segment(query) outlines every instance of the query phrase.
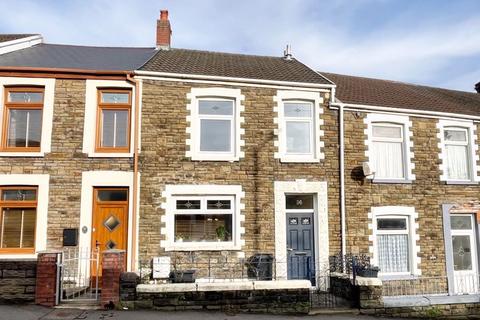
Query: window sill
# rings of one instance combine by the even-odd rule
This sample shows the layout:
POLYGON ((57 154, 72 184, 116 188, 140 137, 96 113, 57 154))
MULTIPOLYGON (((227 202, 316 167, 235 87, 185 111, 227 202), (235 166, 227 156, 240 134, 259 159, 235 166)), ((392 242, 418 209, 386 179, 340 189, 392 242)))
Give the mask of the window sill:
POLYGON ((88 157, 91 158, 129 158, 133 157, 133 153, 88 153, 88 157))
POLYGON ((411 274, 393 274, 383 275, 379 274, 378 277, 380 279, 383 281, 405 280, 413 280, 419 278, 419 276, 411 274))
POLYGON ((462 181, 448 180, 443 182, 447 185, 478 185, 479 183, 480 182, 472 181, 462 181))
POLYGON ((293 157, 283 157, 279 159, 281 163, 319 163, 320 161, 320 159, 311 158, 293 157))
POLYGON ((218 242, 187 242, 179 243, 177 242, 173 244, 169 244, 165 246, 165 251, 228 251, 237 251, 241 250, 241 246, 235 245, 231 242, 224 242, 226 243, 218 242))
POLYGON ((412 184, 413 182, 412 180, 400 179, 371 179, 372 183, 379 184, 412 184))
POLYGON ((46 153, 42 152, 0 152, 0 157, 44 157, 46 153))
POLYGON ((239 161, 239 157, 229 156, 222 156, 204 155, 194 155, 196 156, 191 156, 191 160, 194 161, 210 161, 214 162, 214 161, 233 162, 237 162, 239 161))
POLYGON ((37 258, 37 254, 35 253, 0 253, 0 259, 9 259, 18 261, 23 260, 36 260, 37 258))

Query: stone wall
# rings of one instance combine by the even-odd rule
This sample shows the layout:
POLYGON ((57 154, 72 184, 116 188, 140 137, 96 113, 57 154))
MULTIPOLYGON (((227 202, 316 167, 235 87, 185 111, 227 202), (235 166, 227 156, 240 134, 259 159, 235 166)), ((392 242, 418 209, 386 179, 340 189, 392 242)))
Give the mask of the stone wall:
POLYGON ((82 153, 85 103, 85 80, 79 80, 57 79, 55 83, 55 92, 51 152, 41 158, 33 157, 0 157, 0 174, 50 174, 50 191, 48 219, 47 249, 61 249, 63 228, 78 228, 80 221, 80 204, 82 171, 95 170, 132 171, 132 160, 127 158, 121 158, 113 160, 109 158, 88 158, 86 154, 82 153))
POLYGON ((410 184, 384 184, 374 183, 363 178, 361 167, 363 162, 367 161, 365 154, 367 148, 365 144, 366 136, 364 132, 366 125, 363 120, 367 114, 360 112, 345 112, 345 147, 347 232, 347 247, 353 254, 368 253, 370 244, 369 237, 373 232, 367 227, 371 222, 367 215, 372 206, 413 206, 418 214, 419 229, 418 230, 420 251, 418 255, 421 259, 420 268, 424 276, 440 276, 445 275, 445 258, 442 213, 441 204, 446 203, 459 203, 471 201, 478 201, 480 197, 480 185, 448 185, 440 181, 439 152, 436 124, 438 120, 416 117, 409 117, 413 124, 413 132, 414 172, 416 179, 410 184))
MULTIPOLYGON (((160 234, 161 216, 166 213, 160 206, 165 199, 161 197, 166 184, 229 184, 242 185, 245 193, 245 233, 243 237, 245 245, 242 249, 246 258, 257 252, 274 254, 275 245, 274 214, 274 181, 293 181, 297 179, 305 179, 309 181, 327 181, 329 193, 328 202, 331 253, 337 253, 340 247, 340 229, 338 203, 338 182, 337 113, 323 106, 324 112, 321 117, 324 121, 322 128, 325 132, 324 160, 319 163, 282 163, 274 157, 274 130, 276 126, 273 112, 276 89, 248 87, 239 87, 244 97, 245 112, 241 115, 245 118, 244 126, 245 156, 237 162, 195 161, 185 157, 187 133, 187 95, 193 87, 206 87, 210 85, 175 82, 143 80, 142 130, 142 151, 140 155, 141 186, 140 204, 139 239, 140 258, 147 260, 154 256, 166 254, 159 244, 164 236, 160 234)), ((223 260, 219 252, 210 252, 210 257, 219 263, 223 260)))
POLYGON ((36 260, 20 260, 0 260, 0 304, 9 303, 7 304, 16 303, 27 303, 35 301, 35 291, 37 264, 36 260))
POLYGON ((360 314, 392 317, 397 318, 411 318, 432 319, 436 318, 441 319, 476 319, 480 313, 480 303, 462 303, 460 304, 441 304, 429 306, 405 307, 378 308, 370 309, 361 309, 360 314))

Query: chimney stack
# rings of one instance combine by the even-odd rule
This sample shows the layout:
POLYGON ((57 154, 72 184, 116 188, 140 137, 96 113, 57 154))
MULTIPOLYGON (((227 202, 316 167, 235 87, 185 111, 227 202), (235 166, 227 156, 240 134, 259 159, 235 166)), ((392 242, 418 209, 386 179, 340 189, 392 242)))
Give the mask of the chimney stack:
POLYGON ((477 93, 480 93, 480 82, 478 82, 475 86, 475 91, 476 89, 477 93))
POLYGON ((157 49, 164 50, 168 50, 170 49, 171 37, 172 30, 171 29, 170 22, 168 18, 168 10, 161 10, 160 13, 160 18, 161 19, 157 20, 157 24, 156 45, 157 49))

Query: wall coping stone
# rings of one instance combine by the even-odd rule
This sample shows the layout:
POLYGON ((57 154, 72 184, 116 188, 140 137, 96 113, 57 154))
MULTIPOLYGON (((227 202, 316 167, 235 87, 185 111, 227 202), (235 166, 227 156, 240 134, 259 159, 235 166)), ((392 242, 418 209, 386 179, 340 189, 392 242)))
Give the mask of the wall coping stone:
POLYGON ((382 280, 378 278, 374 278, 362 277, 357 276, 355 280, 356 280, 355 283, 357 286, 382 286, 382 280))
POLYGON ((436 305, 443 304, 456 304, 477 303, 480 299, 480 294, 470 294, 468 295, 462 295, 450 296, 446 295, 438 296, 421 295, 411 296, 407 296, 383 297, 384 307, 388 308, 397 307, 416 307, 436 305))
POLYGON ((183 283, 151 284, 141 284, 137 286, 137 293, 159 293, 172 292, 219 291, 225 291, 272 290, 297 289, 311 289, 311 284, 309 280, 278 280, 276 281, 251 281, 204 283, 183 283))

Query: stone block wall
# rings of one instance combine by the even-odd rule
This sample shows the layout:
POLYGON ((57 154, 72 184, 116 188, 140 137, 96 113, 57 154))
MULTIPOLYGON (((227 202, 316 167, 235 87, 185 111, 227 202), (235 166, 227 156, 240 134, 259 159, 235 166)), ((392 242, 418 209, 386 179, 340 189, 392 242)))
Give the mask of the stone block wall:
MULTIPOLYGON (((241 115, 245 118, 244 125, 245 157, 235 162, 203 161, 194 161, 185 157, 187 133, 187 95, 193 87, 210 87, 214 85, 175 82, 144 80, 143 84, 142 127, 142 151, 140 155, 141 186, 139 251, 141 259, 149 259, 154 256, 172 254, 163 250, 159 245, 164 236, 160 234, 161 217, 165 212, 160 205, 166 200, 161 196, 166 184, 228 184, 243 185, 245 209, 244 235, 245 245, 242 249, 245 259, 258 252, 274 254, 275 245, 274 214, 274 181, 293 181, 297 179, 305 179, 309 181, 327 181, 329 190, 328 199, 330 242, 331 253, 338 253, 340 246, 340 224, 338 204, 338 157, 337 112, 330 110, 324 105, 324 112, 320 117, 325 121, 321 129, 325 131, 323 152, 326 158, 318 163, 282 163, 274 157, 275 148, 274 143, 274 100, 277 89, 235 86, 231 87, 240 89, 245 98, 244 102, 245 110, 241 115)), ((210 252, 209 257, 222 261, 221 252, 210 252)), ((328 94, 323 94, 326 102, 328 94)))
POLYGON ((0 260, 0 304, 23 303, 29 303, 35 301, 35 291, 37 268, 37 260, 0 260))
POLYGON ((145 293, 137 293, 137 299, 134 304, 135 309, 151 309, 168 311, 181 310, 219 310, 228 312, 253 313, 294 314, 307 314, 310 310, 310 289, 281 289, 277 290, 249 290, 227 291, 205 291, 183 292, 145 293))
POLYGON ((99 170, 132 171, 132 160, 128 158, 121 158, 113 160, 109 158, 88 158, 86 154, 82 153, 85 105, 85 80, 56 79, 55 86, 54 109, 51 148, 51 152, 42 157, 0 157, 0 174, 50 174, 49 206, 48 219, 47 249, 60 249, 62 246, 63 228, 78 228, 80 220, 81 180, 83 171, 99 170))
POLYGON ((419 236, 417 243, 420 247, 418 255, 421 259, 420 268, 424 276, 445 276, 445 255, 443 234, 442 203, 460 203, 480 200, 480 185, 448 185, 440 181, 439 153, 436 122, 439 120, 411 116, 413 137, 414 167, 413 172, 417 178, 410 184, 385 184, 373 183, 363 177, 361 166, 367 159, 365 155, 366 150, 365 141, 367 137, 364 132, 367 127, 363 120, 367 114, 363 112, 347 112, 345 114, 345 135, 346 201, 347 223, 347 248, 351 253, 356 254, 368 253, 371 245, 369 237, 372 233, 368 226, 371 221, 368 216, 371 207, 378 206, 413 206, 418 214, 419 236))

